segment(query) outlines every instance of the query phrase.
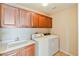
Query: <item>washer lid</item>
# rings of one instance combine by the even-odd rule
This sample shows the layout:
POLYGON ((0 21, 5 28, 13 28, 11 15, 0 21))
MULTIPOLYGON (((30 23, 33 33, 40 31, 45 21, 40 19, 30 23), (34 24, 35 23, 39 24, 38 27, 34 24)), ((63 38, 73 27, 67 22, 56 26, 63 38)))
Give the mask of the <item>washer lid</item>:
POLYGON ((37 33, 39 34, 34 34, 32 35, 32 39, 39 38, 39 37, 43 37, 45 35, 42 33, 37 33))
POLYGON ((40 37, 38 38, 34 38, 33 40, 40 42, 42 42, 47 41, 46 37, 40 37))
POLYGON ((44 36, 49 39, 50 38, 58 38, 58 36, 56 35, 46 35, 48 36, 44 36))

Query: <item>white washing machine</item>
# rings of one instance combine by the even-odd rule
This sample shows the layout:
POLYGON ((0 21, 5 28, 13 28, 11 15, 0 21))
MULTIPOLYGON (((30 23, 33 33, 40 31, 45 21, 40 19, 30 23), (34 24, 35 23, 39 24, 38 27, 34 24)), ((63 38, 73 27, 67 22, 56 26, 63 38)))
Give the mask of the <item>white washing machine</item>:
POLYGON ((59 43, 58 36, 54 35, 49 35, 45 36, 42 34, 33 34, 32 37, 32 41, 33 39, 36 43, 36 48, 35 52, 36 56, 51 56, 59 50, 59 43))

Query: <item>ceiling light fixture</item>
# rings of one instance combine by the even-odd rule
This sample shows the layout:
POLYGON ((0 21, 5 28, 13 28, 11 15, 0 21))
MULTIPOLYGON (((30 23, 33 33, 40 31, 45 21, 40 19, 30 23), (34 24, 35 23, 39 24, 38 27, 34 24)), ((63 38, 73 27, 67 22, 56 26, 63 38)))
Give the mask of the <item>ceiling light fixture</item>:
POLYGON ((49 4, 47 3, 42 3, 43 6, 47 6, 49 4))

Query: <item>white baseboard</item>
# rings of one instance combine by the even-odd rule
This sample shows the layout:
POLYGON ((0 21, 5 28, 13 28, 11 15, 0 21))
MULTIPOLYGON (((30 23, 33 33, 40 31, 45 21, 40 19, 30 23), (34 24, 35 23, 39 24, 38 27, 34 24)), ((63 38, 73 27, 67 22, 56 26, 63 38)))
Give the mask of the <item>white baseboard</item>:
POLYGON ((74 56, 72 54, 63 50, 59 50, 65 53, 70 56, 74 56))

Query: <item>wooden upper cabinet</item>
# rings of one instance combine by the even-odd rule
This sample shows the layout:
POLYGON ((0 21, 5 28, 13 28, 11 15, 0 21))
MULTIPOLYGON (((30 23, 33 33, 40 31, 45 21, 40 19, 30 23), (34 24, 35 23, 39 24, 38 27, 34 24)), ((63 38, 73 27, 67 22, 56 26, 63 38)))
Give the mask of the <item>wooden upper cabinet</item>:
POLYGON ((31 12, 26 10, 20 9, 20 22, 19 20, 20 24, 19 23, 20 27, 27 27, 25 28, 31 27, 31 12))
POLYGON ((52 28, 52 18, 40 15, 39 18, 39 27, 42 28, 52 28))
POLYGON ((52 18, 46 17, 47 25, 46 24, 47 28, 52 28, 52 18))
POLYGON ((32 13, 31 16, 31 23, 33 28, 38 28, 39 26, 38 19, 39 21, 38 14, 34 13, 32 13))
POLYGON ((47 26, 47 22, 45 16, 39 15, 39 27, 42 28, 46 28, 47 26))
POLYGON ((4 4, 1 4, 1 26, 4 27, 16 27, 16 21, 18 18, 18 9, 4 4))
POLYGON ((52 19, 51 21, 52 18, 42 15, 38 14, 34 12, 22 9, 13 7, 5 4, 0 4, 0 27, 10 27, 15 28, 13 27, 24 28, 52 28, 52 19))
POLYGON ((44 17, 40 15, 39 16, 39 27, 41 28, 45 27, 45 23, 44 25, 45 21, 45 17, 44 17))

